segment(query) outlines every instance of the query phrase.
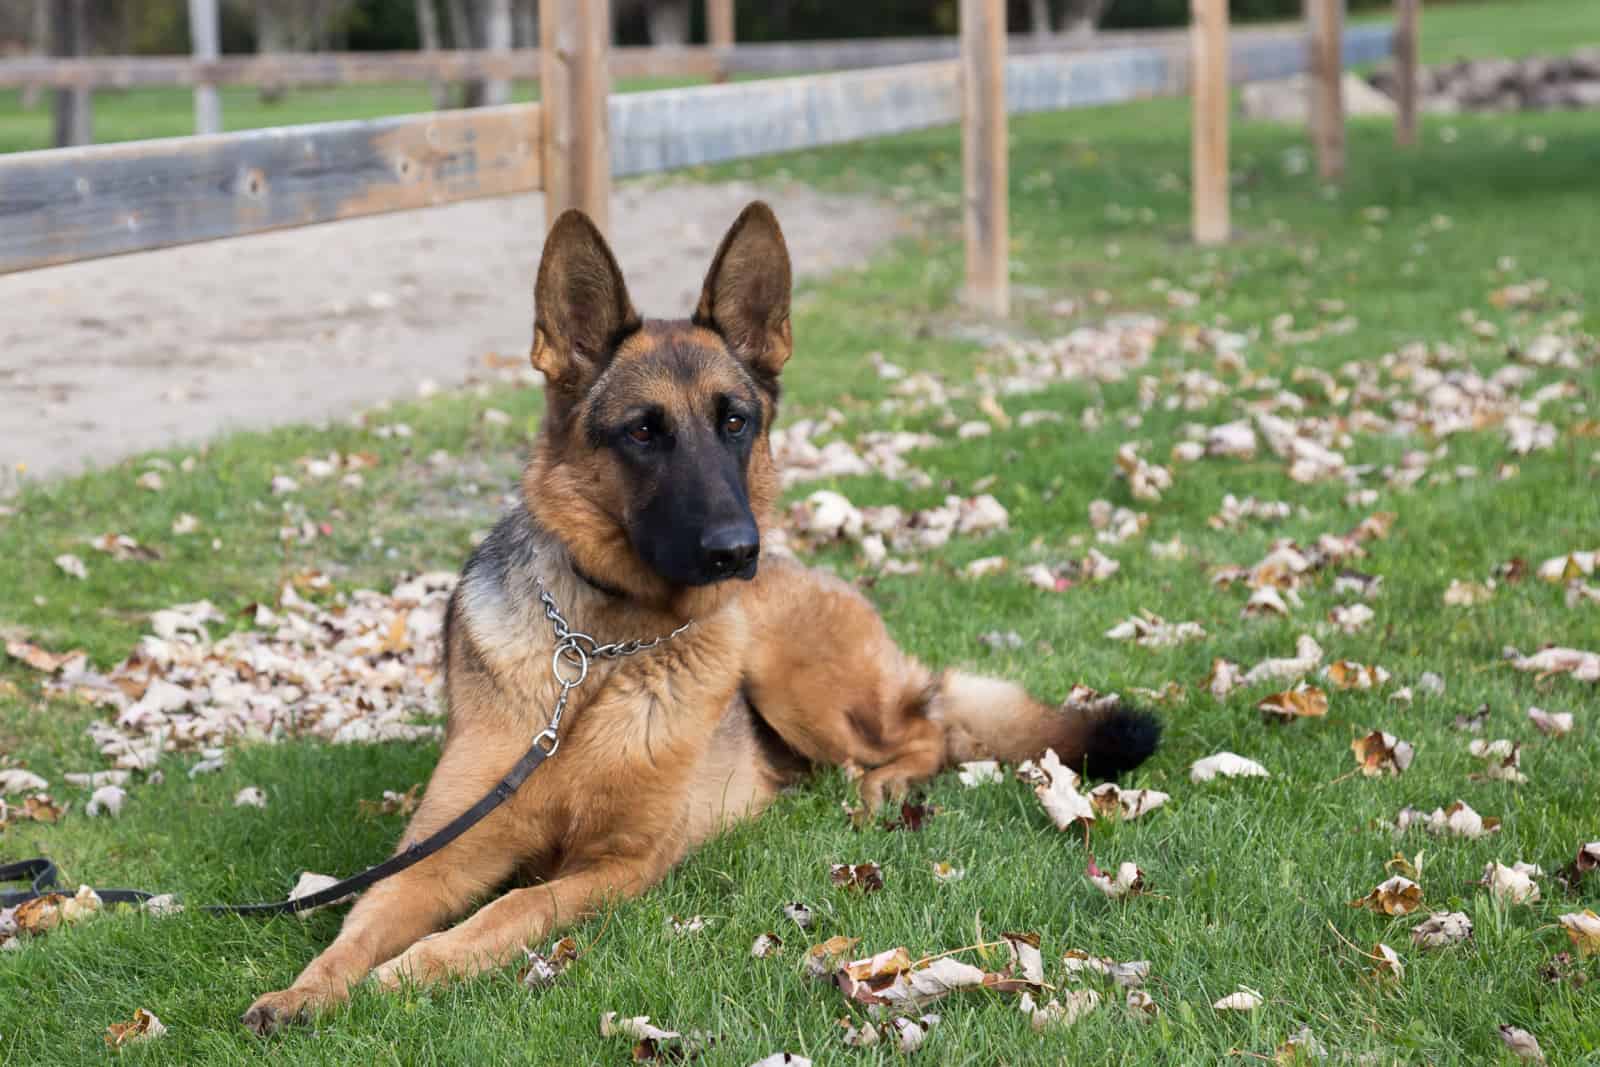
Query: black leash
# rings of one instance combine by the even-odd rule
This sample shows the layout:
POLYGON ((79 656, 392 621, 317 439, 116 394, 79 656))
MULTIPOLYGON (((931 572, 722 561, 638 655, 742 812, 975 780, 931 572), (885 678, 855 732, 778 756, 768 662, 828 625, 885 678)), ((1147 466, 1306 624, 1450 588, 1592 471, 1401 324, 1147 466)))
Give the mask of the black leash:
MULTIPOLYGON (((530 775, 557 749, 554 732, 547 730, 538 735, 529 749, 500 781, 482 799, 438 831, 375 866, 317 892, 289 900, 236 905, 208 905, 198 909, 207 913, 267 916, 300 912, 339 901, 414 865, 448 845, 509 799, 530 775)), ((41 857, 0 865, 0 883, 25 881, 31 883, 27 890, 0 892, 0 907, 9 908, 46 895, 63 892, 54 861, 41 857)), ((104 903, 141 903, 155 894, 134 889, 96 889, 96 893, 104 903)))

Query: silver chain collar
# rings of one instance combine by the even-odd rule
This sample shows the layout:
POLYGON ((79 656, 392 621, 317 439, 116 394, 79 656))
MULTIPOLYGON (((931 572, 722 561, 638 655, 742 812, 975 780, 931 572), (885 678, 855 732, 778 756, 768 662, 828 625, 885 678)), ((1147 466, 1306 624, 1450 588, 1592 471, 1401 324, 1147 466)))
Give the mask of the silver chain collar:
POLYGON ((546 757, 554 755, 560 743, 558 731, 571 691, 583 684, 589 673, 591 660, 627 657, 653 648, 680 635, 693 623, 691 619, 668 634, 645 641, 635 640, 602 644, 588 634, 572 630, 540 577, 536 574, 534 578, 546 614, 551 623, 557 642, 552 655, 552 672, 561 688, 549 724, 534 740, 534 744, 544 747, 546 757))

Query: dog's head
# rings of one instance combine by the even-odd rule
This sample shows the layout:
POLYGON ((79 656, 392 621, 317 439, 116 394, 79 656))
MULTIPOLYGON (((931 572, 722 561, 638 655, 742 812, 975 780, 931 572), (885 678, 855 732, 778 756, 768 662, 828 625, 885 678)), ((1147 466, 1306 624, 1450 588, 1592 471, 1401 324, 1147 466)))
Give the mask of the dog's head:
POLYGON ((547 239, 538 273, 532 363, 546 376, 547 411, 539 445, 525 479, 525 495, 539 522, 562 538, 582 572, 598 583, 649 598, 755 574, 760 550, 760 521, 774 501, 778 490, 766 434, 776 412, 779 373, 791 354, 790 261, 781 229, 769 206, 755 201, 738 216, 714 256, 693 315, 687 320, 643 320, 633 308, 621 272, 603 237, 584 214, 569 210, 557 220, 547 239))

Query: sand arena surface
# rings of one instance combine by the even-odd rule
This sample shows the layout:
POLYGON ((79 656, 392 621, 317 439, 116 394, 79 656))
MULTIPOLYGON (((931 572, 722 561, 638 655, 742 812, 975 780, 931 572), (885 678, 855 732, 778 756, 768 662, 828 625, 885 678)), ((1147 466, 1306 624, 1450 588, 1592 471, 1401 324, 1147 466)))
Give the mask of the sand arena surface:
MULTIPOLYGON (((446 389, 483 370, 488 359, 524 359, 531 339, 532 287, 545 226, 542 195, 472 202, 0 276, 0 462, 11 481, 20 464, 29 479, 100 467, 148 449, 197 443, 233 430, 335 419, 385 399, 415 397, 426 380, 446 389)), ((622 185, 614 194, 610 235, 637 307, 647 317, 688 314, 716 244, 743 205, 758 196, 772 203, 785 229, 798 276, 813 276, 862 263, 901 227, 894 210, 876 201, 826 196, 806 187, 639 182, 622 185)))

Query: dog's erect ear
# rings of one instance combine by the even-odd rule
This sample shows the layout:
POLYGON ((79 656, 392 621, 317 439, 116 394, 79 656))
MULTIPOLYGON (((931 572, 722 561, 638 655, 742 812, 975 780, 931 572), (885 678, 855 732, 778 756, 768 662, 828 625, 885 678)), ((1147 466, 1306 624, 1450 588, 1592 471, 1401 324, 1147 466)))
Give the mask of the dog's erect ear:
POLYGON ((604 366, 621 340, 640 328, 641 320, 630 301, 621 271, 603 236, 585 214, 570 208, 557 219, 545 242, 535 286, 535 327, 531 361, 553 383, 566 388, 580 385, 604 366))
POLYGON ((791 268, 787 247, 776 217, 766 203, 755 200, 742 211, 722 241, 706 277, 693 322, 719 333, 735 355, 761 374, 776 377, 793 350, 790 322, 791 268))

